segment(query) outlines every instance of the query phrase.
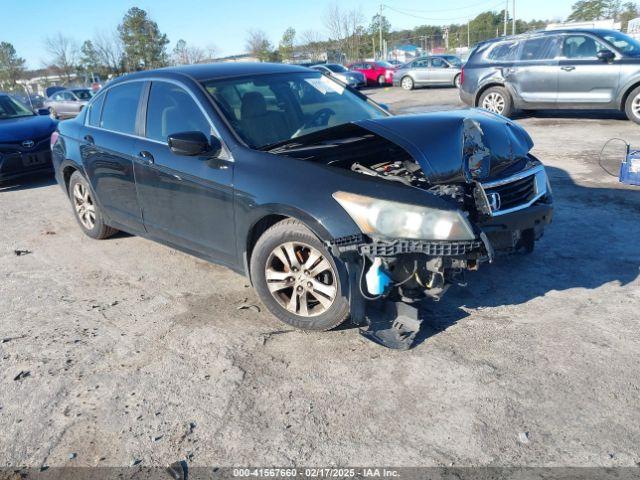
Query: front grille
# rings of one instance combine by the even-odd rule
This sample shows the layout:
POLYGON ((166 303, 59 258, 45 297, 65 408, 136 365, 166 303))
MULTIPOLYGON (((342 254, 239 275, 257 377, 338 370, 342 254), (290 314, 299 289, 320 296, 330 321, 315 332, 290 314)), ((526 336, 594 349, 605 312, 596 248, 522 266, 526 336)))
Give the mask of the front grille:
POLYGON ((507 178, 481 184, 484 200, 492 216, 500 215, 525 208, 531 205, 536 201, 547 194, 547 178, 545 170, 541 164, 531 169, 517 174, 507 178))
POLYGON ((497 193, 500 197, 500 206, 499 210, 509 209, 529 202, 535 195, 535 174, 524 178, 513 182, 491 188, 484 189, 489 199, 491 193, 497 193))

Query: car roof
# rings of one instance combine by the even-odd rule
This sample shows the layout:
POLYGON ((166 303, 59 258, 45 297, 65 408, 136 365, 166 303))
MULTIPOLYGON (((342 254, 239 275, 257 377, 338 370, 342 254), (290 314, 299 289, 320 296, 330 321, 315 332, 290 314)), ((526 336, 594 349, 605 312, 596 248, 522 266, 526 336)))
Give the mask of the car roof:
POLYGON ((526 39, 527 38, 534 35, 542 35, 573 34, 592 34, 598 36, 602 36, 613 33, 622 33, 618 31, 607 29, 583 28, 558 28, 560 29, 542 30, 533 30, 525 33, 514 35, 498 37, 478 43, 478 45, 491 43, 508 40, 526 39))
POLYGON ((211 80, 250 75, 258 75, 282 73, 300 73, 309 72, 308 68, 295 65, 268 63, 246 62, 227 62, 223 63, 201 64, 168 67, 164 68, 133 73, 119 77, 111 82, 112 85, 126 80, 137 78, 141 78, 177 75, 187 76, 197 81, 211 80))

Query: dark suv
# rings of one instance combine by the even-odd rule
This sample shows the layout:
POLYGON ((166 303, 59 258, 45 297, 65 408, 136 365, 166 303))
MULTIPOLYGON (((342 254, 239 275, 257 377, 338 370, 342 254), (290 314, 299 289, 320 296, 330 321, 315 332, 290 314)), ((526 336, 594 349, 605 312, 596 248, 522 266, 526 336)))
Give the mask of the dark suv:
POLYGON ((477 106, 508 117, 515 109, 533 110, 540 109, 617 109, 625 111, 630 120, 640 124, 640 42, 618 31, 594 29, 583 29, 543 31, 492 40, 476 45, 464 68, 459 97, 468 105, 477 106))

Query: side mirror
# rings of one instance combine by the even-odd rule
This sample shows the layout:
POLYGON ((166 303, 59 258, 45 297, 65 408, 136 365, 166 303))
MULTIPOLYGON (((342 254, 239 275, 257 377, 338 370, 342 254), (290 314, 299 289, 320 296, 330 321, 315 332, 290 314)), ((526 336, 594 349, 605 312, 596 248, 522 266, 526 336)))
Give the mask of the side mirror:
POLYGON ((36 113, 38 114, 36 115, 46 116, 50 115, 50 111, 48 109, 44 108, 39 108, 36 113))
POLYGON ((211 157, 216 157, 220 154, 222 147, 220 140, 212 135, 209 140, 206 135, 198 131, 191 131, 172 134, 168 136, 168 145, 173 154, 184 156, 197 156, 206 154, 211 157))
POLYGON ((597 58, 602 61, 605 62, 609 62, 615 59, 615 55, 612 51, 605 49, 604 49, 597 52, 597 58))

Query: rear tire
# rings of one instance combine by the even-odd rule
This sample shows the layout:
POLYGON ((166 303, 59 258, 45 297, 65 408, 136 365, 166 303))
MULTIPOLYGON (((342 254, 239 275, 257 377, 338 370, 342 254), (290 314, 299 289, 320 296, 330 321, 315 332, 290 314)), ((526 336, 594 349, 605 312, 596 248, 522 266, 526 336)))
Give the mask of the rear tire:
POLYGON ((478 105, 481 108, 506 117, 510 117, 513 113, 513 103, 509 92, 503 87, 497 86, 489 88, 483 92, 479 100, 478 105))
POLYGON ((415 85, 414 86, 414 82, 412 78, 408 76, 406 76, 401 79, 401 85, 403 89, 409 91, 413 89, 415 85))
POLYGON ((119 231, 105 224, 103 215, 99 206, 95 201, 94 194, 88 182, 80 172, 76 171, 70 177, 68 193, 75 217, 83 232, 88 236, 95 239, 106 239, 119 231))
POLYGON ((344 286, 346 282, 346 270, 343 264, 332 256, 325 246, 306 226, 294 219, 287 219, 276 224, 263 233, 256 243, 250 260, 251 276, 254 286, 263 303, 271 313, 283 322, 302 330, 323 331, 332 329, 345 321, 349 314, 349 303, 344 286))
POLYGON ((454 77, 453 86, 459 89, 460 87, 460 82, 461 74, 459 74, 454 77))
POLYGON ((640 87, 637 87, 629 94, 627 98, 625 103, 624 110, 629 120, 630 120, 640 125, 640 87))

